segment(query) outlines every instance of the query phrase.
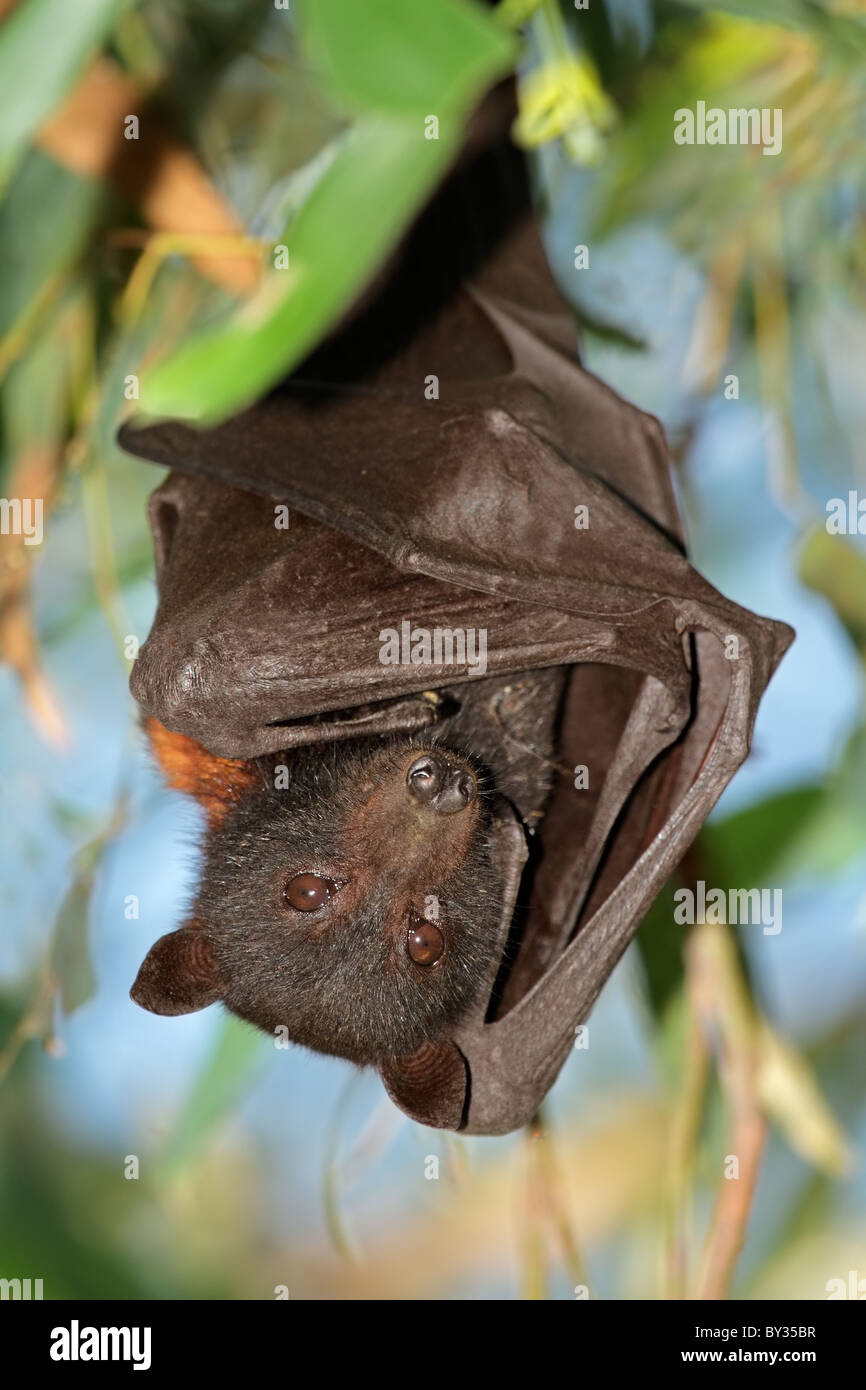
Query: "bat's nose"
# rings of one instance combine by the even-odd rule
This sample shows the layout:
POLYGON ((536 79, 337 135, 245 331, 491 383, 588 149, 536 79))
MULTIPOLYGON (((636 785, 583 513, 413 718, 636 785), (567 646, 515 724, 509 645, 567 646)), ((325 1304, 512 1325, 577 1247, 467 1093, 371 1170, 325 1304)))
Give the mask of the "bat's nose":
POLYGON ((477 795, 477 783, 474 774, 464 765, 440 752, 422 754, 411 764, 406 776, 406 783, 410 796, 416 801, 429 807, 442 814, 453 814, 467 808, 477 795))

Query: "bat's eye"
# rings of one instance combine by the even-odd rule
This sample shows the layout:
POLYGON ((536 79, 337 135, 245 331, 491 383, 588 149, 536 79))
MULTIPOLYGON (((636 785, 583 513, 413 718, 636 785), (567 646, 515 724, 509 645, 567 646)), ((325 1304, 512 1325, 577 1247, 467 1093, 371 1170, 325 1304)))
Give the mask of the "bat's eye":
POLYGON ((301 912, 313 912, 325 905, 338 889, 338 884, 331 880, 306 872, 295 875, 286 885, 284 891, 284 898, 291 907, 301 912))
POLYGON ((445 947, 445 938, 440 929, 432 923, 424 919, 413 919, 410 923, 407 944, 408 954, 415 963, 424 966, 430 966, 436 964, 443 954, 445 947))

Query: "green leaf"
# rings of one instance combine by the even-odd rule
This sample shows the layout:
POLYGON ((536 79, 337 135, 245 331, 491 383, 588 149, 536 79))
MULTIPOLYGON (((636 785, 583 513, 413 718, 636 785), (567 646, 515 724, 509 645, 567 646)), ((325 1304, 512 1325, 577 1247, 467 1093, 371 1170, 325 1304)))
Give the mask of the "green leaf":
POLYGON ((846 1137, 824 1098, 808 1062, 763 1020, 758 1029, 758 1087, 764 1109, 779 1127, 792 1148, 815 1167, 831 1176, 840 1177, 850 1170, 852 1156, 846 1137))
POLYGON ((102 44, 128 0, 76 0, 72 5, 65 0, 21 0, 0 30, 0 89, 3 93, 4 114, 0 132, 0 186, 5 183, 14 165, 33 133, 65 96, 89 58, 102 44))
POLYGON ((673 882, 669 882, 644 918, 637 940, 637 949, 643 966, 648 1002, 656 1019, 665 1017, 673 1001, 681 999, 683 978, 683 961, 684 929, 674 921, 673 882))
POLYGON ((477 5, 460 0, 357 0, 302 0, 300 10, 303 39, 310 57, 338 97, 356 109, 401 114, 441 114, 465 107, 494 77, 509 67, 515 55, 515 41, 477 5))
POLYGON ((826 598, 832 605, 861 656, 866 656, 866 555, 842 536, 829 534, 824 526, 814 528, 801 547, 798 559, 798 571, 803 583, 826 598))
POLYGON ((5 269, 0 281, 0 340, 19 328, 24 320, 36 320, 53 285, 59 286, 86 244, 104 194, 98 184, 67 171, 36 149, 21 162, 10 182, 0 208, 0 263, 5 269))
POLYGON ((304 6, 304 28, 312 51, 344 99, 365 109, 338 146, 334 157, 287 229, 288 268, 273 271, 259 292, 226 322, 195 337, 144 375, 140 399, 143 413, 215 423, 248 405, 303 359, 377 270, 433 187, 439 182, 458 148, 468 105, 511 64, 514 42, 483 12, 458 0, 373 0, 362 7, 346 0, 320 0, 304 6), (426 115, 438 117, 438 138, 427 138, 426 115))
POLYGON ((90 957, 89 934, 89 914, 93 883, 92 873, 85 872, 74 879, 59 909, 54 931, 51 968, 57 980, 63 1013, 68 1016, 91 998, 95 989, 95 980, 90 957))
POLYGON ((435 141, 425 141, 420 121, 372 115, 359 121, 291 224, 285 240, 289 250, 289 270, 273 272, 261 290, 226 324, 196 336, 146 374, 141 385, 140 408, 149 415, 191 418, 207 423, 228 417, 260 395, 309 352, 342 309, 362 287, 397 240, 408 219, 443 172, 455 148, 459 131, 457 121, 435 141))
POLYGON ((812 34, 852 56, 866 52, 866 24, 862 15, 851 13, 837 13, 816 0, 681 0, 685 5, 703 12, 723 12, 744 20, 812 34))
POLYGON ((803 786, 777 793, 722 820, 709 823, 702 832, 701 843, 712 867, 714 881, 724 886, 762 884, 784 875, 786 867, 794 868, 800 860, 792 848, 799 844, 825 806, 826 792, 821 786, 803 786))
POLYGON ((91 302, 85 281, 71 281, 63 297, 47 316, 38 333, 30 341, 29 350, 14 363, 0 386, 0 404, 4 425, 4 460, 15 461, 30 450, 45 449, 59 454, 66 438, 75 403, 80 397, 83 382, 86 378, 87 356, 92 334, 91 302))
POLYGON ((519 28, 527 22, 543 4, 545 0, 498 0, 495 11, 497 19, 503 24, 511 28, 519 28))
POLYGON ((866 727, 860 725, 851 735, 836 769, 829 775, 824 786, 804 786, 776 794, 725 819, 711 823, 703 829, 700 842, 708 861, 714 883, 721 886, 756 885, 803 877, 808 874, 828 874, 838 872, 861 853, 866 837, 866 805, 862 792, 866 771, 866 727))
POLYGON ((254 1067, 263 1057, 264 1045, 261 1033, 228 1014, 222 1022, 216 1045, 194 1084, 177 1127, 162 1155, 162 1166, 170 1170, 182 1167, 200 1150, 215 1128, 238 1104, 254 1067))
POLYGON ((69 1015, 87 1001, 95 991, 95 978, 91 961, 89 934, 89 914, 97 870, 106 851, 125 822, 127 808, 126 793, 121 792, 105 825, 78 850, 74 860, 75 870, 73 879, 59 909, 53 930, 49 961, 49 976, 56 980, 64 1014, 69 1015))

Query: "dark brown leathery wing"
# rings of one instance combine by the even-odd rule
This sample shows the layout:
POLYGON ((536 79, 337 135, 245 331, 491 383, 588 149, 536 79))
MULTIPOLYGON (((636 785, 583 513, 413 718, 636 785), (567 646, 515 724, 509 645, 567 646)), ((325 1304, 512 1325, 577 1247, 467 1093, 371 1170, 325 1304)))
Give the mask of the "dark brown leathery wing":
MULTIPOLYGON (((566 668, 565 681, 538 686, 558 729, 555 778, 521 892, 531 903, 510 969, 492 961, 489 994, 454 1036, 387 1070, 384 1081, 398 1104, 424 1122, 475 1133, 500 1134, 528 1122, 568 1056, 575 1033, 649 907, 747 753, 759 698, 792 636, 789 629, 729 602, 693 569, 685 557, 663 434, 658 422, 626 402, 580 365, 570 315, 552 280, 528 203, 521 157, 499 139, 466 155, 363 302, 332 337, 279 389, 235 419, 203 432, 181 423, 127 424, 120 435, 124 448, 175 470, 152 504, 161 597, 154 627, 133 672, 132 691, 150 713, 224 756, 251 756, 300 743, 438 724, 446 733, 474 712, 489 721, 511 678, 547 668, 566 668), (379 663, 379 631, 407 619, 415 626, 487 629, 488 663, 482 678, 463 667, 390 666, 379 663), (578 791, 562 771, 584 763, 590 767, 590 788, 578 791), (293 510, 288 534, 272 526, 275 502, 293 510), (438 377, 439 399, 424 399, 429 377, 438 377), (575 527, 575 509, 586 507, 588 527, 575 527)), ((503 903, 502 944, 505 949, 526 852, 521 824, 533 795, 506 771, 493 830, 512 869, 503 903)))

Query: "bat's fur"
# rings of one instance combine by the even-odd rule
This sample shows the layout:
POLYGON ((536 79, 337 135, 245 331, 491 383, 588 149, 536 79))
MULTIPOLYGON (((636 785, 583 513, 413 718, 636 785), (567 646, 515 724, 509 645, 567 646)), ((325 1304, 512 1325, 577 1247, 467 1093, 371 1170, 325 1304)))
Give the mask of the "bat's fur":
MULTIPOLYGON (((501 887, 488 850, 483 778, 475 799, 456 814, 444 815, 414 801, 406 789, 406 770, 423 751, 446 751, 434 739, 417 737, 304 750, 215 768, 213 755, 200 748, 201 783, 195 781, 196 743, 148 722, 152 746, 169 781, 201 799, 209 818, 200 885, 188 925, 155 945, 143 966, 132 995, 156 1012, 184 1012, 219 998, 236 1014, 272 1034, 282 1027, 295 1042, 363 1064, 401 1057, 446 1033, 474 1001, 496 940, 501 887), (313 872, 342 885, 328 903, 315 912, 298 912, 285 903, 284 887, 295 874, 313 872), (417 965, 407 953, 409 925, 432 912, 447 944, 442 959, 432 966, 417 965), (288 769, 288 787, 275 787, 275 771, 281 764, 288 769), (194 949, 181 950, 185 932, 194 949)), ((464 755, 448 750, 451 761, 471 768, 464 755)))

